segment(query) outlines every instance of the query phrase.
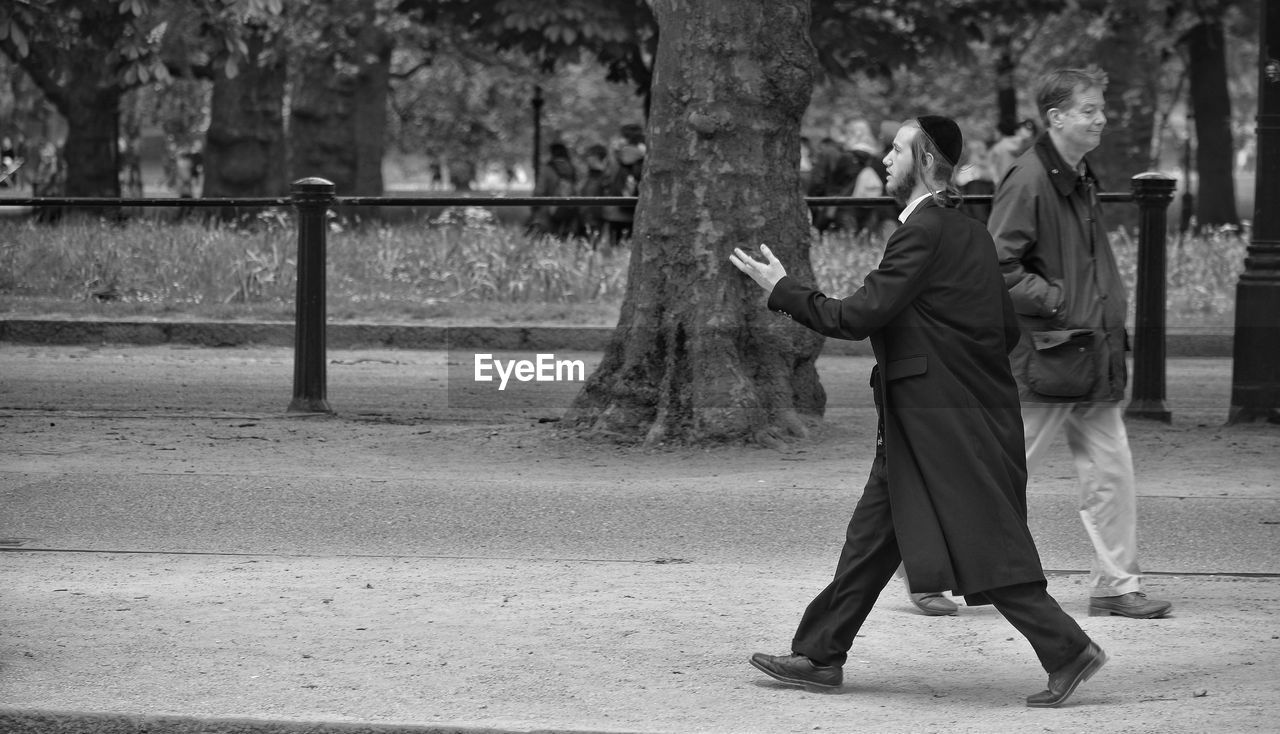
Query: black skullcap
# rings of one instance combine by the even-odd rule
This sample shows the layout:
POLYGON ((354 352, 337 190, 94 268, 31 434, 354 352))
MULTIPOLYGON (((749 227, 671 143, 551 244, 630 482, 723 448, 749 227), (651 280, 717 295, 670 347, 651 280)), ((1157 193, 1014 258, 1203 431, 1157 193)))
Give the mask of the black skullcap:
POLYGON ((944 158, 953 166, 957 165, 963 150, 963 139, 962 134, 956 122, 950 118, 936 115, 924 115, 917 118, 921 129, 934 143, 944 158))
POLYGON ((620 131, 623 138, 631 145, 636 145, 644 142, 645 135, 643 127, 639 124, 629 123, 621 126, 620 131))

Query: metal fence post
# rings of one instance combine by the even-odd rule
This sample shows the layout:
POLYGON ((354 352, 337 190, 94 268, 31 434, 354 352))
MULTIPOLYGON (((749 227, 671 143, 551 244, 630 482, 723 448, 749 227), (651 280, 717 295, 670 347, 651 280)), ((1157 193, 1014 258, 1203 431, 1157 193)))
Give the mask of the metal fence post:
POLYGON ((296 211, 298 231, 296 316, 293 397, 288 409, 290 413, 332 413, 326 399, 326 307, 327 213, 335 197, 335 184, 324 179, 311 177, 295 181, 291 188, 292 201, 296 211))
POLYGON ((1166 302, 1167 210, 1174 197, 1176 180, 1159 172, 1146 172, 1134 176, 1131 181, 1132 195, 1139 209, 1139 227, 1138 266, 1136 288, 1136 315, 1133 366, 1134 379, 1131 400, 1125 411, 1126 416, 1159 420, 1167 423, 1171 421, 1171 413, 1166 404, 1166 302))

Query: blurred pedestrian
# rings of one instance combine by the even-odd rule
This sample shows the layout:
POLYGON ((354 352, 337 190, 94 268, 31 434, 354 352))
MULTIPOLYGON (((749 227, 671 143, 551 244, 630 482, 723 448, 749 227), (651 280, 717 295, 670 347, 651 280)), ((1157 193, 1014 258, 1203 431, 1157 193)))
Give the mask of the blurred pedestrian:
POLYGON ((188 147, 182 147, 175 150, 173 154, 167 182, 178 198, 194 198, 197 194, 199 179, 202 172, 194 151, 188 147))
MULTIPOLYGON (((33 196, 38 198, 45 197, 60 197, 66 194, 66 171, 61 149, 52 141, 45 141, 40 147, 36 170, 32 178, 33 196)), ((36 216, 38 222, 55 222, 61 219, 64 208, 44 206, 37 209, 36 216)))
MULTIPOLYGON (((852 195, 863 165, 847 147, 832 137, 823 137, 815 150, 807 195, 813 197, 847 197, 852 195)), ((856 214, 850 207, 812 206, 812 224, 820 233, 834 230, 857 230, 856 214)))
POLYGON ((998 186, 989 222, 1005 281, 1018 316, 1021 338, 1010 356, 1022 403, 1027 465, 1032 472, 1038 468, 1056 435, 1065 430, 1079 480, 1079 513, 1096 552, 1090 579, 1090 613, 1150 619, 1168 614, 1172 603, 1145 597, 1137 555, 1135 474, 1121 407, 1127 381, 1127 294, 1105 228, 1097 194, 1098 184, 1086 156, 1099 145, 1106 120, 1104 109, 1105 73, 1092 68, 1056 70, 1044 76, 1036 99, 1047 132, 1016 159, 998 186))
POLYGON ((991 237, 982 225, 957 211, 958 194, 951 177, 962 152, 962 136, 953 119, 927 114, 903 124, 886 159, 889 193, 906 205, 877 266, 849 298, 832 299, 788 276, 782 264, 761 244, 763 263, 737 248, 730 261, 769 293, 768 307, 828 337, 870 340, 877 361, 871 377, 879 417, 876 451, 869 478, 851 517, 833 581, 807 606, 787 655, 753 654, 751 664, 784 684, 833 689, 843 683, 842 667, 858 632, 901 560, 916 591, 955 590, 971 604, 992 604, 1030 642, 1049 678, 1046 689, 1027 698, 1028 707, 1057 707, 1104 664, 1107 656, 1052 599, 1026 519, 1025 468, 1017 391, 1006 353, 1019 334, 1012 306, 994 257, 991 237))
MULTIPOLYGON (((585 197, 600 197, 608 195, 609 183, 607 176, 609 150, 605 145, 597 143, 590 146, 584 152, 585 171, 577 195, 585 197)), ((593 250, 597 248, 604 231, 605 224, 602 207, 598 206, 581 207, 582 226, 585 235, 591 243, 593 250)))
POLYGON ((987 143, 980 139, 974 138, 969 140, 966 149, 966 159, 957 174, 957 180, 961 193, 966 199, 961 206, 962 211, 984 224, 988 221, 991 205, 989 201, 983 202, 969 201, 970 196, 990 196, 994 194, 995 184, 990 164, 990 153, 987 143))
POLYGON ((122 173, 121 184, 124 196, 138 198, 142 197, 144 188, 141 171, 140 141, 138 135, 122 134, 119 139, 119 160, 122 173))
MULTIPOLYGON (((186 199, 198 197, 202 174, 202 156, 198 155, 198 151, 193 146, 183 146, 175 149, 171 156, 171 164, 168 171, 168 184, 174 191, 178 198, 186 199)), ((184 219, 194 212, 194 207, 183 206, 178 208, 175 215, 178 220, 184 219)))
MULTIPOLYGON (((566 144, 562 142, 552 142, 549 147, 549 159, 539 170, 539 176, 533 192, 534 197, 574 197, 577 192, 577 172, 566 144)), ((549 204, 531 207, 531 213, 527 228, 531 234, 544 234, 559 238, 575 236, 579 234, 580 221, 576 206, 569 204, 549 204)))
POLYGON ((465 156, 451 157, 447 162, 447 172, 448 180, 454 191, 466 192, 472 190, 475 182, 477 170, 476 163, 470 158, 465 156))
POLYGON ((1035 138, 1037 129, 1034 121, 1027 119, 1014 124, 1002 122, 997 126, 1001 137, 991 147, 988 154, 988 161, 993 181, 999 184, 1015 159, 1024 152, 1035 138))
POLYGON ((813 157, 812 144, 809 138, 801 136, 800 141, 800 152, 798 168, 801 191, 807 194, 812 177, 813 161, 813 157))
MULTIPOLYGON (((637 124, 628 124, 621 127, 621 137, 614 143, 609 167, 606 174, 608 182, 608 196, 638 197, 647 149, 643 128, 637 124)), ((610 249, 618 247, 623 241, 629 239, 632 233, 635 209, 634 205, 614 206, 603 207, 602 214, 605 224, 607 242, 610 249)))
POLYGON ((19 185, 19 169, 22 164, 22 160, 10 136, 4 136, 0 141, 0 187, 8 188, 12 187, 16 189, 19 185))
MULTIPOLYGON (((883 155, 870 140, 861 140, 852 146, 851 152, 854 160, 854 167, 858 169, 850 195, 857 199, 884 197, 887 172, 883 163, 883 155)), ((895 219, 895 212, 880 206, 856 206, 848 209, 853 216, 850 228, 857 233, 867 231, 879 233, 885 223, 895 219)))

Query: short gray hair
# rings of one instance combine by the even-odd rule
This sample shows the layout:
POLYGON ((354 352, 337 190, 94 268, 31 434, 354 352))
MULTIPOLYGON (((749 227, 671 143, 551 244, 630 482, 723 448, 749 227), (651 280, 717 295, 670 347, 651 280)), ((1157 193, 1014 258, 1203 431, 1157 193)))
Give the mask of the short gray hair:
POLYGON ((1039 113, 1043 122, 1048 125, 1047 113, 1053 108, 1066 109, 1078 89, 1094 89, 1105 90, 1108 80, 1106 73, 1094 65, 1083 69, 1060 69, 1047 73, 1041 78, 1036 99, 1039 113))

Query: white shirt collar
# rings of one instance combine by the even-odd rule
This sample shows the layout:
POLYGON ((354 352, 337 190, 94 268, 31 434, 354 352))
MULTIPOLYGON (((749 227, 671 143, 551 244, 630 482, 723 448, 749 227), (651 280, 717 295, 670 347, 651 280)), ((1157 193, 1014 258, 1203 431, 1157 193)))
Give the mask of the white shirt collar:
POLYGON ((900 222, 905 223, 908 217, 913 213, 915 209, 923 200, 932 196, 932 193, 926 193, 911 201, 903 210, 898 217, 900 222))

